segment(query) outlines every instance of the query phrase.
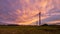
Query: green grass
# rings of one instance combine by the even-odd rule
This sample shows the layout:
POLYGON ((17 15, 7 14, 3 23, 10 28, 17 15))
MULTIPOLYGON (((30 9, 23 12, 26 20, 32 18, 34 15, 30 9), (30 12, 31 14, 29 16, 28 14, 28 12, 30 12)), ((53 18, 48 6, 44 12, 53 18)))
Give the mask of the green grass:
POLYGON ((60 34, 60 26, 0 26, 0 34, 60 34))

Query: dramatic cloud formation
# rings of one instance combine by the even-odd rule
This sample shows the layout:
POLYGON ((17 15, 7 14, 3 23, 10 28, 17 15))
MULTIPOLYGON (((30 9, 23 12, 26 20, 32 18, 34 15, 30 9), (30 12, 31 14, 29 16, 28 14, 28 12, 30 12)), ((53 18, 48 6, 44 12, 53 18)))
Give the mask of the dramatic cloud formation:
POLYGON ((60 0, 47 0, 45 5, 47 6, 43 7, 44 9, 44 11, 41 11, 41 23, 43 24, 47 23, 48 24, 55 24, 60 23, 60 1, 59 3, 60 0))
POLYGON ((3 23, 6 24, 13 24, 26 25, 39 25, 47 23, 48 24, 52 24, 59 23, 60 19, 60 1, 59 3, 60 0, 0 0, 0 21, 3 25, 3 23), (41 22, 39 22, 40 19, 41 22))
POLYGON ((39 14, 40 8, 39 10, 40 6, 39 7, 40 0, 0 0, 0 22, 3 22, 9 24, 21 24, 19 25, 23 24, 21 25, 27 25, 31 24, 34 25, 32 24, 36 22, 39 21, 39 14))

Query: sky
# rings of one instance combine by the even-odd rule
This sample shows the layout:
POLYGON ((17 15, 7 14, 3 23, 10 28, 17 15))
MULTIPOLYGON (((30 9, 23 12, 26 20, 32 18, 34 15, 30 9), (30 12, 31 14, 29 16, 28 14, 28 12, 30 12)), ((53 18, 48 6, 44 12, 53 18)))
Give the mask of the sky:
POLYGON ((33 23, 35 23, 35 22, 39 21, 39 12, 38 8, 39 10, 39 5, 37 4, 41 1, 37 0, 0 0, 0 22, 8 24, 13 24, 26 25, 37 25, 33 23), (38 3, 38 1, 39 1, 39 2, 38 3))
POLYGON ((60 0, 49 0, 51 1, 46 1, 45 5, 46 3, 46 5, 43 12, 42 10, 41 13, 41 23, 43 24, 47 23, 45 24, 59 24, 60 22, 60 1, 59 3, 60 0))
POLYGON ((34 25, 47 24, 52 24, 59 23, 60 21, 60 1, 59 3, 60 0, 0 0, 0 21, 3 25, 3 23, 6 24, 12 24, 25 25, 34 25), (38 14, 41 13, 41 15, 38 14), (40 21, 39 22, 39 20, 40 20, 40 21))

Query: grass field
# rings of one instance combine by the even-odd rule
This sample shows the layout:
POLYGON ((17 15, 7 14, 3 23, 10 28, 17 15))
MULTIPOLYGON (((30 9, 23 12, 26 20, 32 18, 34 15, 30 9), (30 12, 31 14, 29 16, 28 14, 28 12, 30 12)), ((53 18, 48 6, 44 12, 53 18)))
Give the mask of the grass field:
POLYGON ((0 34, 60 34, 60 26, 0 26, 0 34))

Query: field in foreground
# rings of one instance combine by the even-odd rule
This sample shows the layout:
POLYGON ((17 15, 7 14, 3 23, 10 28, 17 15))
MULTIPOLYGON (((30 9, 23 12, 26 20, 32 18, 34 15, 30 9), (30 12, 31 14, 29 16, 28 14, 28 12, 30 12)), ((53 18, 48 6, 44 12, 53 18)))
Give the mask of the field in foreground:
POLYGON ((60 34, 60 26, 0 26, 0 34, 60 34))

